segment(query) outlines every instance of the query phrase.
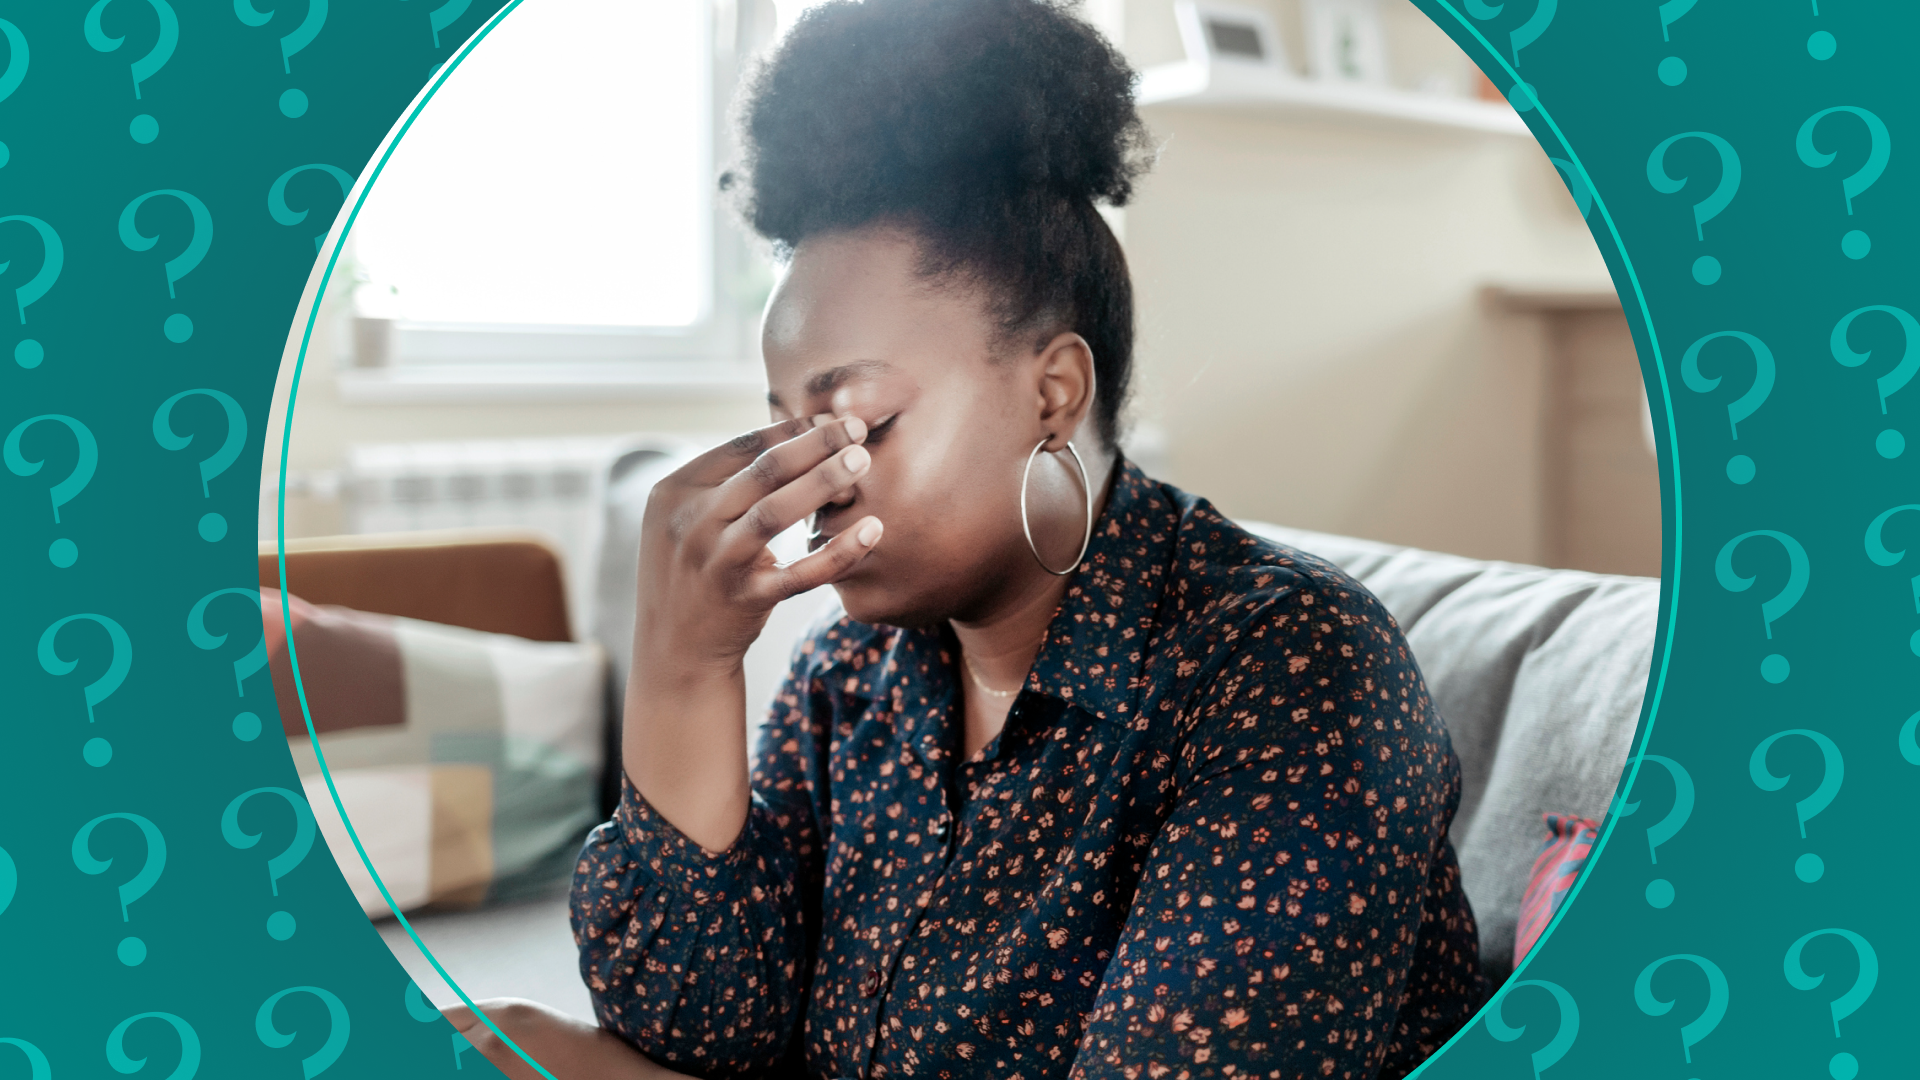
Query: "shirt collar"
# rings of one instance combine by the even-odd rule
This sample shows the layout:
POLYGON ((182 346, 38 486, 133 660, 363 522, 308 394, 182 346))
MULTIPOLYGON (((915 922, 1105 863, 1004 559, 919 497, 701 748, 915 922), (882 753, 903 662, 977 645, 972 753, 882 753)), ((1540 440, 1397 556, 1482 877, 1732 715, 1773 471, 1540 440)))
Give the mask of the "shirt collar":
MULTIPOLYGON (((1130 722, 1138 709, 1147 645, 1158 634, 1162 601, 1173 566, 1181 514, 1167 487, 1148 478, 1133 462, 1118 457, 1112 485, 1080 566, 1073 572, 1023 689, 1072 704, 1105 721, 1130 722)), ((943 626, 898 631, 884 657, 882 670, 871 686, 874 698, 889 698, 896 735, 931 762, 945 754, 945 720, 954 697, 957 656, 950 630, 943 626)))
POLYGON ((1081 565, 1070 578, 1068 589, 1052 620, 1027 681, 1027 689, 1061 699, 1107 721, 1130 722, 1143 689, 1139 677, 1149 641, 1158 635, 1162 601, 1173 565, 1181 514, 1166 488, 1123 457, 1117 459, 1116 474, 1081 565))

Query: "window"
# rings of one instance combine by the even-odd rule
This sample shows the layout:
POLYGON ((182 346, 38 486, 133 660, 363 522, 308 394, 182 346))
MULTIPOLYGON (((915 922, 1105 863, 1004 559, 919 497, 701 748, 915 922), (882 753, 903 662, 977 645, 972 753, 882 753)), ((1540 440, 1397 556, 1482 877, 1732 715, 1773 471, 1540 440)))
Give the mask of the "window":
POLYGON ((380 331, 378 348, 368 348, 367 321, 355 325, 356 347, 392 372, 532 381, 625 381, 699 366, 758 371, 753 330, 772 275, 715 195, 716 164, 726 159, 723 103, 733 88, 736 46, 744 37, 733 0, 534 0, 509 12, 442 83, 397 145, 366 200, 349 239, 354 271, 367 282, 356 291, 355 311, 380 331))

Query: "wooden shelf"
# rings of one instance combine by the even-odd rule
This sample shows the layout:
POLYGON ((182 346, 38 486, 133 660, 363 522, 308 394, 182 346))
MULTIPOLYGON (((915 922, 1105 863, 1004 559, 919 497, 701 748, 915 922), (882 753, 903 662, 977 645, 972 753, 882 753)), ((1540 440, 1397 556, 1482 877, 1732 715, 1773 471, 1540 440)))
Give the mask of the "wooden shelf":
POLYGON ((1328 83, 1254 69, 1180 61, 1151 67, 1143 71, 1135 98, 1141 106, 1201 107, 1337 118, 1393 126, 1407 125, 1440 127, 1531 138, 1531 133, 1519 114, 1507 104, 1362 85, 1328 83))
POLYGON ((1594 312, 1618 312, 1622 310, 1619 296, 1610 288, 1575 285, 1491 283, 1481 286, 1481 297, 1485 304, 1507 311, 1533 313, 1594 312))

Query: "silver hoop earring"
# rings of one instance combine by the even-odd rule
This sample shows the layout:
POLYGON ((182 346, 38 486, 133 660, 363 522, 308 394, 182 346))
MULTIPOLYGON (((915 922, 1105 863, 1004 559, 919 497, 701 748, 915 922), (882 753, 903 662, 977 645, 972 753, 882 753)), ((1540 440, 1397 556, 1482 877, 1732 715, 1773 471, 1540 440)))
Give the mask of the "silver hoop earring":
POLYGON ((1090 480, 1084 464, 1072 442, 1068 441, 1066 445, 1080 471, 1084 490, 1086 494, 1086 527, 1080 552, 1072 564, 1066 570, 1055 570, 1047 566, 1039 554, 1032 538, 1027 509, 1027 488, 1032 464, 1040 449, 1045 446, 1047 439, 1042 439, 1030 453, 1023 475, 1020 493, 1020 505, 1023 531, 1030 549, 1040 567, 1055 576, 1066 576, 1071 574, 1079 567, 1089 545, 1093 526, 1093 505, 1090 480))

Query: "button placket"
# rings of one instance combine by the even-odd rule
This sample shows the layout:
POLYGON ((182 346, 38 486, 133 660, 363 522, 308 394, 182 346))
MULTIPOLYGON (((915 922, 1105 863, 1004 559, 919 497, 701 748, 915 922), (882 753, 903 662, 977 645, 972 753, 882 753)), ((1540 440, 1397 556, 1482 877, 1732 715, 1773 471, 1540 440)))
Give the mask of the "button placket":
MULTIPOLYGON (((886 1001, 881 995, 887 984, 887 972, 897 972, 903 953, 909 948, 926 916, 929 905, 920 903, 918 895, 907 899, 913 908, 884 965, 869 967, 861 977, 859 990, 863 998, 874 1001, 862 1075, 869 1073, 882 1033, 886 1001)), ((944 886, 953 855, 956 815, 947 796, 943 795, 938 817, 925 825, 925 834, 942 845, 943 849, 939 870, 927 884, 927 892, 936 892, 944 886)))

